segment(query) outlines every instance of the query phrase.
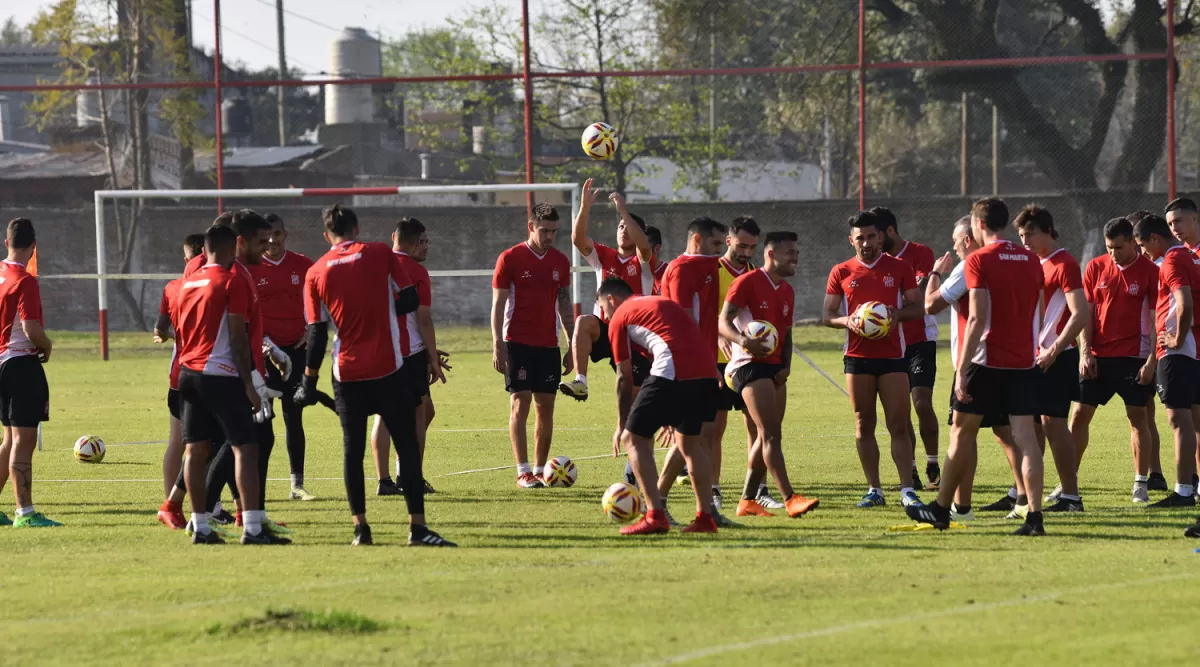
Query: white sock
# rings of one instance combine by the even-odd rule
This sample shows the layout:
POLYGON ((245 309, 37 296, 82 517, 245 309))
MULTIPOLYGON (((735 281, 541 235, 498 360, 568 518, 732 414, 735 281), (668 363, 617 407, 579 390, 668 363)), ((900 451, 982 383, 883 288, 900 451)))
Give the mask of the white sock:
POLYGON ((526 474, 531 473, 530 465, 526 462, 522 462, 517 464, 517 472, 519 476, 526 474))
POLYGON ((16 517, 22 517, 33 514, 36 512, 34 504, 27 507, 16 508, 16 517))
POLYGON ((909 492, 915 492, 913 488, 914 487, 902 487, 900 491, 901 495, 905 495, 909 492))
POLYGON ((1144 485, 1148 484, 1148 476, 1144 475, 1135 475, 1135 484, 1140 484, 1144 485))
POLYGON ((586 375, 580 374, 576 374, 575 381, 580 383, 587 387, 587 379, 586 375))
POLYGON ((544 469, 543 466, 533 466, 532 473, 537 477, 542 477, 544 469))
POLYGON ((934 454, 935 455, 927 455, 927 464, 939 464, 939 459, 938 455, 934 454))
POLYGON ((221 514, 224 510, 221 501, 218 501, 214 506, 213 510, 211 514, 221 514))
POLYGON ((718 493, 721 491, 719 485, 715 485, 715 484, 711 486, 712 491, 718 493))
POLYGON ((265 519, 265 511, 261 510, 257 511, 243 511, 243 520, 245 532, 252 536, 258 536, 262 531, 262 524, 265 519))
POLYGON ((395 467, 395 476, 398 481, 401 477, 401 469, 399 461, 397 461, 395 467))
POLYGON ((1077 495, 1060 494, 1060 499, 1071 501, 1077 501, 1081 500, 1081 496, 1077 495))
POLYGON ((1192 485, 1188 484, 1179 484, 1177 483, 1174 488, 1175 493, 1181 496, 1188 497, 1193 495, 1194 491, 1192 485))
POLYGON ((192 522, 194 531, 198 533, 205 534, 212 532, 209 525, 209 513, 192 513, 192 522))
POLYGON ((1008 497, 1014 500, 1018 499, 1019 495, 1015 487, 1010 487, 1008 493, 1008 497))
POLYGON ((873 487, 869 487, 868 493, 875 493, 881 497, 884 495, 882 489, 873 487))

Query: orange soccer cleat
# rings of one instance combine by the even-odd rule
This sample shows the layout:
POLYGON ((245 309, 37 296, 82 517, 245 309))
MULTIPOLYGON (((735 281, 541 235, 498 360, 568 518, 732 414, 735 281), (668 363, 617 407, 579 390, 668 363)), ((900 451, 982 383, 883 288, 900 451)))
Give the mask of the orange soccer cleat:
POLYGON ((177 505, 167 501, 160 507, 157 513, 157 517, 159 522, 167 526, 173 530, 179 530, 184 528, 187 524, 187 520, 182 511, 181 505, 177 505))
POLYGON ((718 528, 716 522, 712 514, 704 513, 697 513, 696 518, 691 524, 681 530, 684 533, 718 533, 718 528))
POLYGON ((670 527, 664 510, 651 510, 636 523, 632 525, 620 528, 620 534, 625 535, 633 535, 664 534, 669 532, 670 527))
POLYGON ((776 516, 765 509, 755 500, 750 500, 744 499, 739 502, 736 512, 736 516, 750 516, 771 517, 776 516))
POLYGON ((817 508, 819 504, 819 500, 814 498, 805 498, 799 494, 793 493, 785 502, 786 511, 790 517, 795 518, 800 517, 812 510, 817 508))

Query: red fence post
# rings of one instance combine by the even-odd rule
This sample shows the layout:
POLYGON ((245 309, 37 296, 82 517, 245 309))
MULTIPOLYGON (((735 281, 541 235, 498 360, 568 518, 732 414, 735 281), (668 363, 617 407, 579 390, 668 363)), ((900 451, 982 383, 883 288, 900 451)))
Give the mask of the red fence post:
MULTIPOLYGON (((221 69, 221 50, 220 0, 214 0, 214 80, 213 84, 215 95, 215 121, 216 181, 218 191, 223 189, 223 137, 222 114, 221 69)), ((218 214, 223 213, 223 200, 217 198, 218 214)))
POLYGON ((1167 62, 1167 170, 1169 198, 1174 200, 1177 192, 1176 169, 1176 139, 1175 116, 1175 102, 1176 98, 1175 79, 1176 70, 1175 63, 1175 0, 1166 0, 1167 52, 1166 56, 1167 62))
POLYGON ((865 53, 865 0, 859 0, 858 23, 858 170, 859 192, 859 209, 865 208, 865 183, 866 136, 865 125, 865 74, 866 70, 865 53))
MULTIPOLYGON (((533 163, 532 122, 532 89, 530 52, 529 0, 522 0, 522 23, 523 39, 522 43, 523 59, 524 114, 525 158, 526 184, 534 183, 533 163)), ((533 192, 527 192, 527 203, 528 215, 532 216, 534 197, 533 192)))

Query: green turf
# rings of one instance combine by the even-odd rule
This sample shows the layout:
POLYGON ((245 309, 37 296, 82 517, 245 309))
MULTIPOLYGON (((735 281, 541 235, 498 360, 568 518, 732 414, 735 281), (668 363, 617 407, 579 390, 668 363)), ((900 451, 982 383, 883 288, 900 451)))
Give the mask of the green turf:
MULTIPOLYGON (((511 465, 502 380, 491 370, 486 333, 446 330, 440 345, 454 353, 450 382, 434 389, 439 413, 430 437, 427 472, 439 492, 427 502, 430 524, 463 547, 454 551, 406 549, 402 498, 367 498, 377 547, 355 550, 342 485, 340 431, 334 416, 318 407, 308 412, 308 489, 321 499, 308 503, 286 501, 287 482, 275 481, 267 488, 271 515, 297 529, 295 546, 280 548, 192 547, 185 536, 157 524, 153 513, 161 500, 161 445, 111 446, 166 438, 166 352, 141 335, 115 338, 111 363, 98 362, 93 337, 61 334, 51 363, 52 419, 45 427, 46 450, 35 457, 35 499, 40 510, 66 527, 40 530, 0 529, 0 664, 530 664, 900 664, 1125 664, 1184 659, 1195 654, 1190 615, 1200 560, 1182 534, 1192 511, 1151 512, 1130 506, 1131 464, 1123 412, 1116 404, 1100 411, 1082 474, 1087 514, 1047 518, 1047 539, 1010 538, 1014 524, 984 515, 970 530, 945 533, 889 533, 887 527, 904 523, 890 463, 883 466, 889 506, 868 511, 853 508, 865 486, 854 451, 850 408, 843 394, 797 361, 783 441, 792 477, 806 494, 821 497, 821 509, 803 519, 746 519, 747 528, 710 536, 622 539, 599 511, 605 486, 620 479, 623 460, 578 458, 608 454, 615 415, 607 367, 592 373, 593 398, 586 404, 559 403, 554 453, 577 458, 580 481, 573 489, 517 490, 512 469, 453 476, 455 471, 511 465), (105 463, 89 466, 72 460, 71 443, 85 432, 100 435, 111 445, 105 463)), ((982 444, 977 505, 992 500, 1007 488, 1006 465, 990 437, 982 444)), ((797 340, 825 370, 840 378, 840 349, 830 331, 804 329, 797 340)), ((735 429, 724 454, 723 487, 732 498, 744 471, 744 443, 735 429)), ((287 460, 281 440, 272 461, 272 478, 286 478, 287 460)), ((936 404, 945 405, 949 364, 944 349, 936 404)), ((682 518, 690 506, 686 488, 675 491, 673 509, 682 518)), ((1159 416, 1171 463, 1169 431, 1159 416)))

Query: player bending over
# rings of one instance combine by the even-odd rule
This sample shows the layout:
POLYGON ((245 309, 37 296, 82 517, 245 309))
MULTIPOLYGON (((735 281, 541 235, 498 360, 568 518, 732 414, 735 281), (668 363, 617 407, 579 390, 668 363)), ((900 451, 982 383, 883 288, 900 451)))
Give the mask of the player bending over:
POLYGON ((337 330, 332 360, 335 401, 343 432, 345 486, 353 518, 355 547, 374 544, 366 514, 363 461, 366 445, 368 416, 379 414, 392 436, 401 465, 402 483, 410 522, 409 546, 457 546, 426 527, 422 467, 417 440, 417 402, 402 368, 401 335, 396 316, 415 312, 421 303, 416 288, 391 250, 386 244, 358 242, 358 220, 352 210, 336 205, 324 211, 325 238, 333 247, 310 267, 305 280, 305 304, 310 336, 303 381, 294 398, 302 406, 315 404, 319 371, 326 350, 330 323, 337 330))

